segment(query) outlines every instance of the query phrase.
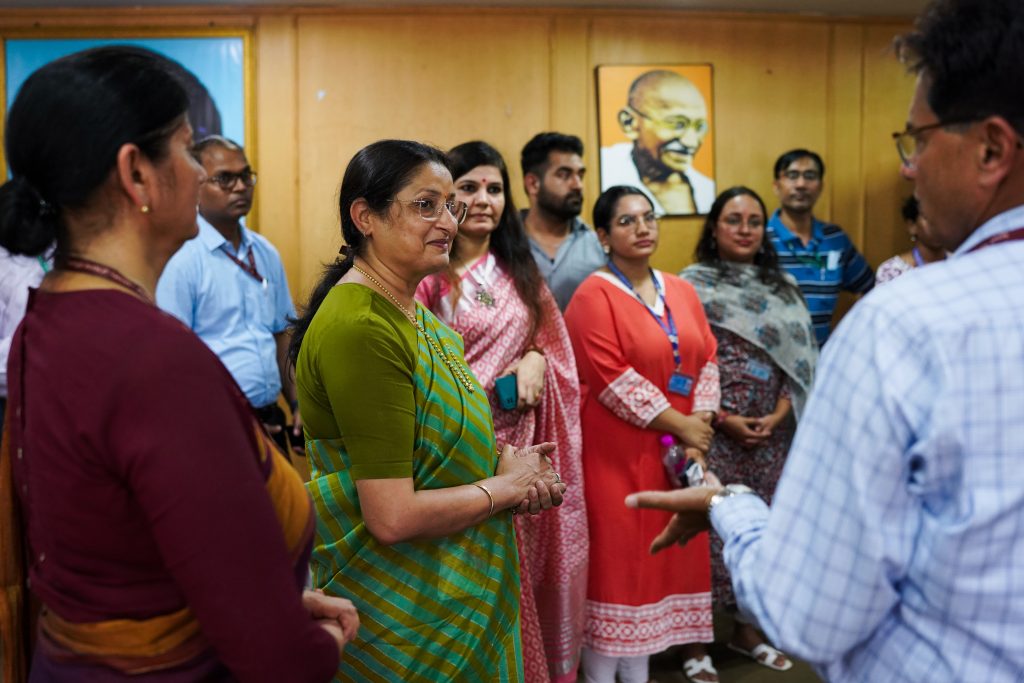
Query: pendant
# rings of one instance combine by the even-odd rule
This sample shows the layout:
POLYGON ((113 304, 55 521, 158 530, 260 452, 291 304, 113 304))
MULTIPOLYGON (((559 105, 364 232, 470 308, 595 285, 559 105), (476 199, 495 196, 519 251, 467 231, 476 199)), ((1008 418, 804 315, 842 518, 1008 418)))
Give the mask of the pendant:
POLYGON ((492 295, 485 289, 481 287, 477 291, 474 298, 479 302, 488 307, 492 307, 495 305, 495 301, 492 295))

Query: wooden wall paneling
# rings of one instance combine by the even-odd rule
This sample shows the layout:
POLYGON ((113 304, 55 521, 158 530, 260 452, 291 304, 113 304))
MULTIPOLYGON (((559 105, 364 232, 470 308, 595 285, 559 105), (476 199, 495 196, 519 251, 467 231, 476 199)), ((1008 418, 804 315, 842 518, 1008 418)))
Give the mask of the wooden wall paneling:
MULTIPOLYGON (((255 134, 249 146, 261 178, 251 223, 279 246, 296 299, 304 299, 323 262, 333 260, 340 242, 336 194, 346 163, 361 146, 386 136, 420 139, 446 147, 478 137, 494 144, 507 158, 517 201, 525 206, 517 160, 523 143, 537 131, 554 129, 581 135, 587 146, 588 177, 583 216, 589 222, 599 186, 594 67, 600 64, 711 62, 714 66, 716 175, 719 189, 743 183, 760 192, 771 210, 778 204, 771 189, 771 165, 780 152, 799 146, 822 152, 830 168, 817 214, 843 224, 874 265, 908 245, 897 208, 911 188, 900 180, 889 133, 903 122, 913 83, 886 48, 894 35, 910 24, 890 20, 813 18, 777 15, 563 9, 483 9, 468 22, 455 22, 446 8, 216 8, 205 13, 187 9, 0 10, 0 30, 7 35, 57 30, 110 29, 132 34, 169 28, 254 26, 255 134)), ((703 222, 702 218, 665 220, 655 265, 673 273, 688 264, 703 222)))
POLYGON ((474 17, 470 31, 446 14, 430 15, 411 13, 342 17, 300 17, 298 21, 298 91, 300 207, 303 238, 300 275, 308 290, 319 271, 319 263, 334 258, 341 241, 336 200, 342 174, 350 158, 364 145, 387 136, 432 142, 443 148, 474 139, 485 139, 496 146, 514 168, 518 163, 519 150, 529 135, 546 128, 550 120, 550 18, 545 16, 489 15, 474 17))
POLYGON ((552 18, 550 33, 550 95, 549 106, 550 116, 548 129, 578 135, 586 142, 592 135, 596 136, 596 104, 594 100, 595 85, 589 56, 590 30, 590 21, 583 17, 558 15, 552 18))
POLYGON ((0 9, 0 30, 18 32, 19 37, 30 37, 34 31, 49 36, 55 31, 65 30, 75 34, 103 28, 104 34, 119 31, 124 34, 141 35, 150 30, 213 28, 236 28, 253 26, 256 20, 253 7, 234 11, 227 7, 209 7, 197 12, 197 8, 149 7, 136 6, 124 8, 42 9, 0 9))
POLYGON ((831 38, 828 57, 829 73, 827 92, 827 143, 824 149, 817 150, 823 157, 826 167, 822 197, 814 210, 818 218, 839 224, 859 248, 864 244, 863 220, 864 188, 862 169, 863 83, 863 56, 864 28, 857 25, 836 25, 831 28, 831 38))
MULTIPOLYGON (((829 69, 827 98, 828 102, 828 143, 825 149, 817 150, 823 157, 826 167, 824 190, 814 210, 818 218, 840 225, 858 248, 862 250, 865 242, 864 221, 865 186, 863 180, 863 147, 861 141, 863 122, 863 58, 864 28, 859 25, 838 24, 831 27, 831 39, 828 57, 829 69)), ((834 326, 857 300, 853 295, 841 292, 833 318, 834 326)))
POLYGON ((864 244, 864 254, 874 267, 894 254, 910 249, 909 238, 904 228, 899 209, 903 199, 913 193, 913 184, 900 178, 900 164, 891 133, 904 127, 915 81, 896 57, 891 48, 893 37, 911 27, 907 25, 881 25, 867 28, 865 34, 864 125, 861 140, 863 147, 864 165, 862 173, 866 189, 864 206, 867 239, 864 244))
POLYGON ((511 163, 516 168, 513 181, 517 191, 515 199, 518 206, 527 207, 528 202, 522 187, 519 155, 522 145, 538 132, 555 131, 580 137, 585 146, 584 160, 587 170, 582 217, 589 222, 590 207, 598 195, 590 191, 592 185, 596 193, 598 168, 596 149, 596 131, 597 121, 594 77, 589 57, 590 31, 590 19, 584 15, 556 15, 552 17, 549 43, 550 63, 549 119, 545 127, 530 131, 522 131, 522 139, 511 163))
POLYGON ((302 240, 298 210, 298 167, 296 75, 297 71, 295 18, 287 15, 261 16, 255 31, 255 94, 257 115, 255 125, 256 154, 250 160, 259 175, 257 212, 251 224, 273 243, 280 252, 293 296, 302 290, 300 263, 302 240))

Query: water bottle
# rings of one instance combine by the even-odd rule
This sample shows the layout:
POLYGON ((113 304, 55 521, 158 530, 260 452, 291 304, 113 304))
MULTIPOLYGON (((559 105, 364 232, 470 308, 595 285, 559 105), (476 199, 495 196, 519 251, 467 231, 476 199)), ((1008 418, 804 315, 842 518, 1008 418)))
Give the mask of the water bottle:
POLYGON ((671 435, 665 434, 660 439, 660 443, 662 447, 662 459, 666 472, 673 487, 680 488, 687 486, 685 477, 686 457, 685 450, 682 445, 677 442, 675 438, 671 435))
POLYGON ((662 460, 670 481, 675 488, 684 488, 688 486, 703 486, 703 470, 699 463, 688 458, 684 448, 672 435, 666 434, 661 437, 660 442, 662 449, 662 460))

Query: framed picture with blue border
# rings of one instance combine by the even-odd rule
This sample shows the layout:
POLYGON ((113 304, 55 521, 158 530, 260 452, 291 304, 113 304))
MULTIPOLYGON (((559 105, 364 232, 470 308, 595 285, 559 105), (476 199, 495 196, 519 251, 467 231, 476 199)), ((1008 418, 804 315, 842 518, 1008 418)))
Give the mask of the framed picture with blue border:
POLYGON ((134 30, 126 29, 69 31, 61 30, 10 33, 3 36, 3 112, 8 110, 21 86, 32 72, 54 59, 89 48, 107 45, 130 45, 148 49, 166 58, 170 69, 178 74, 190 97, 189 117, 196 141, 214 133, 235 140, 253 154, 254 133, 253 116, 251 30, 235 29, 134 30))

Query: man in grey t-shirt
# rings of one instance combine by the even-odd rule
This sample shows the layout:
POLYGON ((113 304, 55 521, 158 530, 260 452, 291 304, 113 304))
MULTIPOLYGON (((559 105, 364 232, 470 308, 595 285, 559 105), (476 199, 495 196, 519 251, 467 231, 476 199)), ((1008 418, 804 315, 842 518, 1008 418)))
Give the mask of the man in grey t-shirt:
POLYGON ((531 251, 561 310, 565 310, 575 290, 586 277, 605 264, 606 257, 593 231, 579 219, 583 202, 582 187, 586 169, 582 161, 583 145, 579 137, 546 131, 537 135, 523 147, 521 158, 525 190, 530 200, 530 208, 523 212, 523 222, 531 247, 531 251))

